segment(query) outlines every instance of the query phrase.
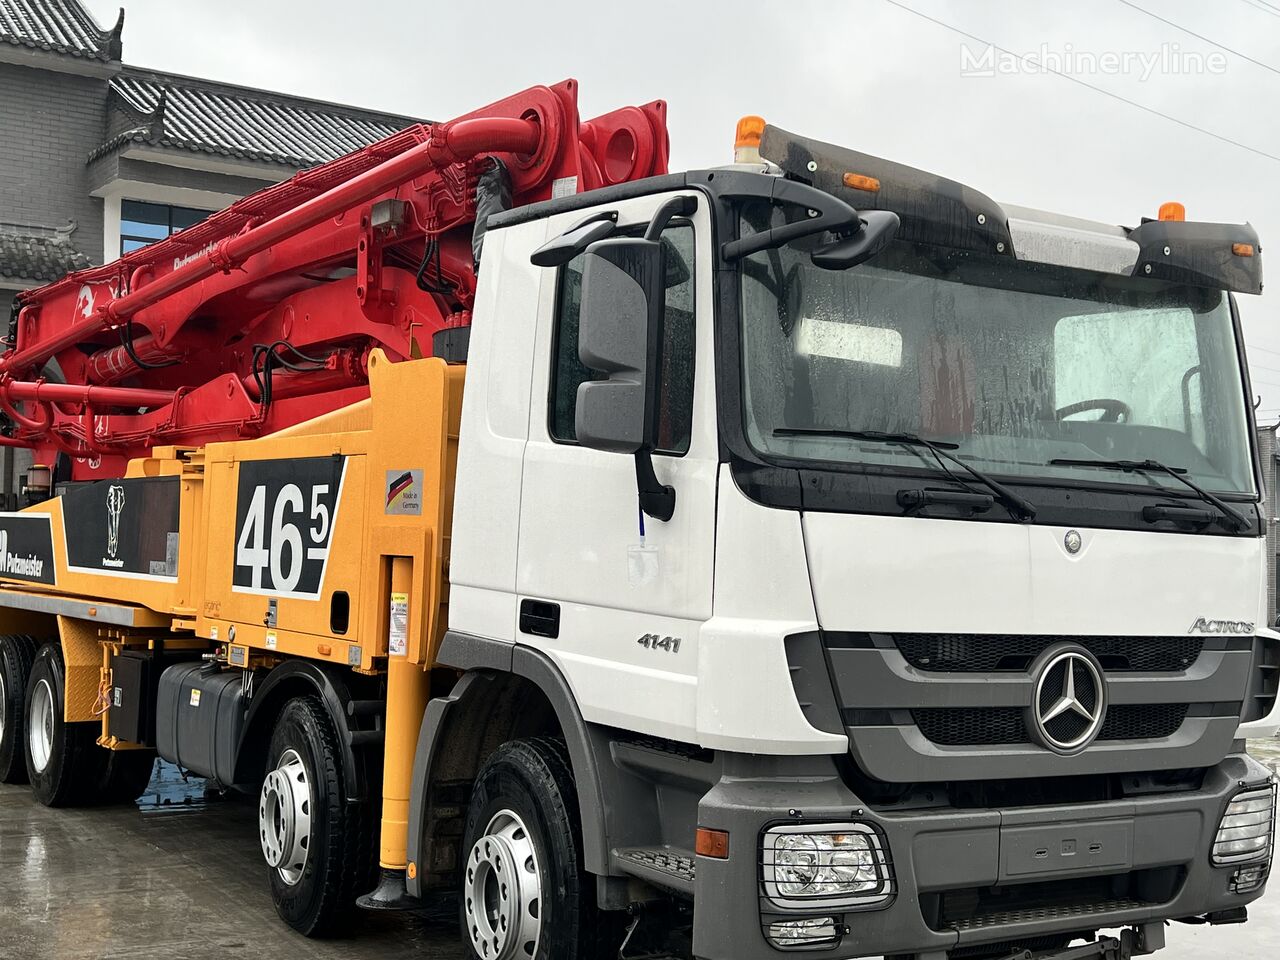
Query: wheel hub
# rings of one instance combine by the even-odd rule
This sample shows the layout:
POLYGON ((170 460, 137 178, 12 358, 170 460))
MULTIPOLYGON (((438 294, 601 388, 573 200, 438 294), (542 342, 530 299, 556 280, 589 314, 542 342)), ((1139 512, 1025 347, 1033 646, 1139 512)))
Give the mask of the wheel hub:
POLYGON ((53 692, 47 680, 41 679, 35 687, 28 709, 28 745, 31 761, 36 772, 43 772, 48 765, 53 750, 55 717, 53 692))
POLYGON ((484 960, 522 960, 533 957, 537 950, 541 926, 541 881, 536 853, 531 836, 520 817, 507 809, 494 816, 468 855, 464 883, 464 906, 468 932, 476 954, 484 960))
POLYGON ((303 874, 309 853, 311 816, 311 794, 306 768, 297 752, 291 749, 283 753, 276 768, 267 774, 260 793, 259 814, 260 841, 265 860, 289 886, 296 884, 303 874))

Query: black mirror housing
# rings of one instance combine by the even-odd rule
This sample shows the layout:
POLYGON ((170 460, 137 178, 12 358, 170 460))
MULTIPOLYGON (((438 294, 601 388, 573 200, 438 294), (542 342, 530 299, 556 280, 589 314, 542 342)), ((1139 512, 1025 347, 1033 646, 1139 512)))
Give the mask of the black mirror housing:
POLYGON ((583 273, 579 334, 579 358, 585 366, 605 374, 607 379, 585 382, 579 386, 576 407, 576 431, 579 442, 585 446, 623 454, 651 450, 656 440, 659 371, 661 367, 661 337, 665 281, 665 257, 660 241, 622 236, 597 241, 587 247, 583 273))
POLYGON ((875 257, 886 248, 896 235, 900 224, 899 216, 891 211, 869 210, 860 214, 860 228, 851 235, 821 247, 811 253, 811 261, 819 268, 833 270, 844 270, 865 262, 875 257))

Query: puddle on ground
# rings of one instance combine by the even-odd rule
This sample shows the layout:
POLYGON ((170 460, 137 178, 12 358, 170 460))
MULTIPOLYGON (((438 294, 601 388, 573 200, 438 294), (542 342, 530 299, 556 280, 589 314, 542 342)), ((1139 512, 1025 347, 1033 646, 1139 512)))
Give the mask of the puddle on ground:
POLYGON ((228 794, 210 785, 204 778, 182 771, 176 765, 159 759, 148 790, 136 801, 141 813, 152 814, 191 810, 226 801, 228 794))

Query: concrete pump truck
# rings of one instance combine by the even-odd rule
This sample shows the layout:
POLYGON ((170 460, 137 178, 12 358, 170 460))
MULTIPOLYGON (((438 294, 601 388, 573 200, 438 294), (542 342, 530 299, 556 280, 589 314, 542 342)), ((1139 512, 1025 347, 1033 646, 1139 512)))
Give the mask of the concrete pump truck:
POLYGON ((744 118, 731 166, 668 174, 664 103, 579 120, 575 82, 530 89, 452 122, 422 125, 250 197, 167 240, 22 296, 0 364, 6 442, 35 450, 25 508, 0 518, 0 774, 51 806, 134 800, 146 787, 155 756, 256 801, 265 879, 282 920, 308 936, 339 930, 353 909, 411 909, 431 898, 456 896, 463 943, 482 960, 612 957, 669 949, 709 960, 878 956, 1124 958, 1163 947, 1167 922, 1239 923, 1265 888, 1272 857, 1276 785, 1243 746, 1247 731, 1274 728, 1280 647, 1265 623, 1266 522, 1236 293, 1261 293, 1261 246, 1251 226, 1187 221, 1177 204, 1124 228, 1002 204, 961 183, 744 118))

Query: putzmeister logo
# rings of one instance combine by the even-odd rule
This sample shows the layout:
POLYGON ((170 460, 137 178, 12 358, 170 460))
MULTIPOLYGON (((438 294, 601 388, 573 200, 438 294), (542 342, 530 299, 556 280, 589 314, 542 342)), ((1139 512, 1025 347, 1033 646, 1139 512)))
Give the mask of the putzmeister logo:
POLYGON ((1255 627, 1254 622, 1216 619, 1210 619, 1198 617, 1187 633, 1216 634, 1253 634, 1255 627))
POLYGON ((24 556, 10 553, 8 547, 8 531, 0 528, 0 568, 5 573, 23 577, 40 578, 43 573, 43 561, 34 555, 24 556))
POLYGON ((108 557, 102 559, 104 566, 120 567, 124 562, 118 559, 119 539, 119 524, 125 501, 125 491, 122 486, 113 484, 109 487, 106 500, 107 516, 107 549, 108 557))

